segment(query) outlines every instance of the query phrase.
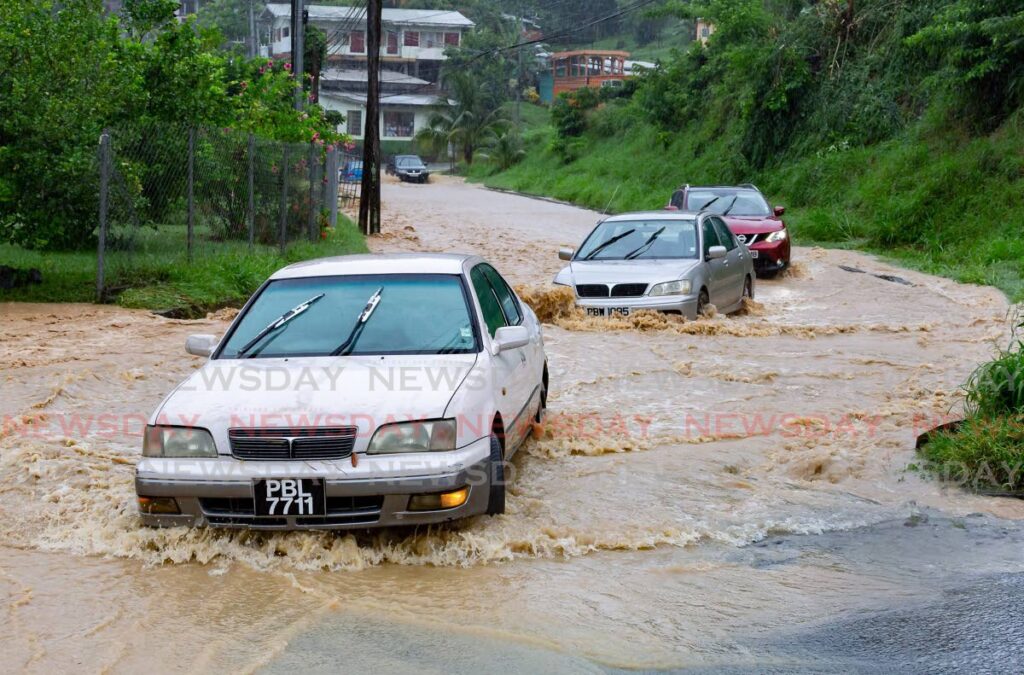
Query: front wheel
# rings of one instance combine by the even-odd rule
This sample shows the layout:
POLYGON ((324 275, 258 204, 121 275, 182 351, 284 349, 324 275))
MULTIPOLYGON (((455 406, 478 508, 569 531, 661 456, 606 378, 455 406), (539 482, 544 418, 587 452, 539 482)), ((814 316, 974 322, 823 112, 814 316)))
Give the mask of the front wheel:
POLYGON ((751 278, 748 275, 745 279, 744 286, 742 294, 742 298, 746 300, 753 300, 753 286, 751 278))
POLYGON ((708 291, 702 288, 698 296, 697 309, 696 314, 698 319, 705 315, 708 304, 710 303, 708 291))
POLYGON ((496 435, 492 433, 490 437, 490 453, 488 470, 489 480, 489 498, 486 514, 491 515, 504 514, 506 493, 505 485, 504 458, 500 441, 496 435))

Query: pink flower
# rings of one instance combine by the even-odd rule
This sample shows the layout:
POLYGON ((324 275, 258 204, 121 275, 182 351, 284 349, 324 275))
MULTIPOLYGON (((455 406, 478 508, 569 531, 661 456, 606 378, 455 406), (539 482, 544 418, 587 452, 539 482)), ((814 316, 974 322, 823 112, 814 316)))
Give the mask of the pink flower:
POLYGON ((247 81, 243 81, 240 83, 240 87, 244 90, 247 88, 248 84, 248 82, 247 81))
POLYGON ((284 68, 286 71, 290 71, 292 66, 293 65, 289 62, 287 62, 284 64, 284 68))

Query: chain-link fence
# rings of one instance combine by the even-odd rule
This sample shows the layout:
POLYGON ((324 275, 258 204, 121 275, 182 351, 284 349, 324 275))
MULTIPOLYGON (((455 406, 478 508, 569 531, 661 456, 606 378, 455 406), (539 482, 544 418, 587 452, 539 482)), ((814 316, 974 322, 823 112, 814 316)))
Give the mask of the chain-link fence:
POLYGON ((258 246, 276 246, 283 252, 291 242, 320 240, 326 228, 336 226, 339 204, 358 200, 359 181, 349 181, 359 160, 322 145, 272 141, 229 129, 193 128, 185 126, 151 125, 110 129, 101 137, 99 156, 100 198, 99 258, 97 268, 97 292, 100 300, 117 291, 118 279, 131 279, 150 267, 146 260, 154 257, 189 264, 205 256, 251 251, 258 246))

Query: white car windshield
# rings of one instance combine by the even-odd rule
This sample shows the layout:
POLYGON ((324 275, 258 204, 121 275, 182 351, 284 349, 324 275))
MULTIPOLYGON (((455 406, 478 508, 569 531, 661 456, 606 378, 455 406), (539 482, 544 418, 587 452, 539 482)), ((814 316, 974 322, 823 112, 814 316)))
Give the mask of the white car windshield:
POLYGON ((697 235, 695 222, 691 220, 663 220, 646 221, 612 221, 599 224, 584 242, 575 256, 575 260, 674 259, 697 259, 697 235))
POLYGON ((472 353, 478 351, 477 331, 470 310, 461 276, 432 274, 392 274, 315 277, 270 281, 247 310, 229 337, 218 358, 236 358, 240 350, 269 325, 299 305, 322 294, 321 298, 280 328, 269 333, 243 354, 247 357, 329 356, 344 343, 369 299, 380 289, 380 302, 345 353, 354 355, 472 353))

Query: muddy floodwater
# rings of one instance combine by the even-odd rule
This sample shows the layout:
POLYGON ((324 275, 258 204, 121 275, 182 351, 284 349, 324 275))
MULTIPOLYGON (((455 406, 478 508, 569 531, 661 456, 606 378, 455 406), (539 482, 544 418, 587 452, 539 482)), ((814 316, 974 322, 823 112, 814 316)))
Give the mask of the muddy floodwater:
POLYGON ((977 496, 944 487, 913 470, 915 436, 958 412, 957 386, 1008 336, 1007 300, 997 291, 902 270, 857 253, 796 247, 791 272, 756 285, 756 301, 742 315, 687 322, 651 317, 597 321, 572 312, 571 298, 552 289, 559 244, 577 245, 600 216, 592 212, 438 179, 428 185, 385 184, 383 234, 370 242, 374 251, 471 251, 485 256, 522 291, 544 320, 552 383, 548 426, 516 456, 506 514, 439 528, 345 534, 142 529, 135 515, 133 475, 143 421, 174 385, 202 363, 182 350, 187 334, 223 332, 232 312, 188 322, 109 306, 0 304, 0 582, 2 671, 306 671, 565 672, 663 668, 737 672, 938 671, 962 666, 1019 672, 1024 659, 1021 619, 1000 621, 984 609, 991 592, 1020 608, 1024 565, 1024 501, 977 496))

